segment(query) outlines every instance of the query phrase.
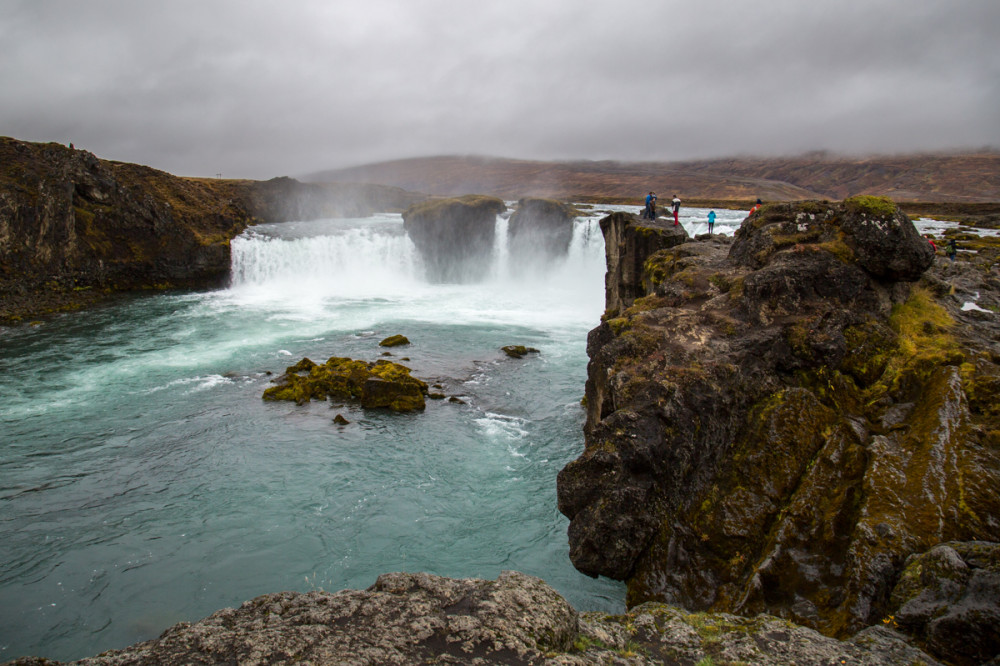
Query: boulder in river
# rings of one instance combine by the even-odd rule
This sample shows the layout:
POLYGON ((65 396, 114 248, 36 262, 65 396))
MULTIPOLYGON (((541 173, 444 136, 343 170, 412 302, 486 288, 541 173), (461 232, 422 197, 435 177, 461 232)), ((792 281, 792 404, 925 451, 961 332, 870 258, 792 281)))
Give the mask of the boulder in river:
POLYGON ((323 364, 317 364, 307 358, 287 368, 285 373, 277 379, 278 385, 264 390, 263 400, 291 400, 301 405, 313 399, 323 400, 328 398, 358 400, 363 408, 387 408, 393 411, 411 411, 424 409, 428 386, 425 382, 411 376, 409 368, 387 360, 381 360, 371 363, 344 357, 332 357, 323 364))

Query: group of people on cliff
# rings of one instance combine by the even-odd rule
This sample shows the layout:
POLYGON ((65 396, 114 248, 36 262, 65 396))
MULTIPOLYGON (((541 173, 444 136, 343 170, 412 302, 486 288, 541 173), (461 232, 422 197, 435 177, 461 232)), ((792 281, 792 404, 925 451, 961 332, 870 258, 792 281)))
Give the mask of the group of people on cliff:
MULTIPOLYGON (((644 219, 655 220, 657 215, 656 210, 656 205, 657 197, 654 191, 650 191, 646 197, 644 210, 641 216, 644 219)), ((671 202, 671 208, 673 213, 675 226, 679 224, 679 212, 681 201, 675 193, 671 202)))

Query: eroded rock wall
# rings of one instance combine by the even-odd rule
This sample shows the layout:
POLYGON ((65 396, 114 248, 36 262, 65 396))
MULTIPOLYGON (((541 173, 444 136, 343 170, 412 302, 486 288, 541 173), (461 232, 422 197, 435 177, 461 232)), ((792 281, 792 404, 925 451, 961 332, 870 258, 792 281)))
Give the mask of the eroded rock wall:
POLYGON ((905 559, 947 540, 989 540, 1000 532, 1000 421, 976 396, 991 392, 1000 376, 995 338, 968 336, 920 278, 933 261, 933 251, 888 200, 859 199, 840 204, 771 205, 746 220, 730 245, 719 239, 678 245, 628 262, 642 266, 642 288, 629 308, 608 312, 602 325, 590 333, 585 452, 563 469, 558 478, 559 509, 568 516, 571 559, 582 572, 627 580, 629 606, 656 600, 702 610, 775 614, 841 638, 883 620, 905 559))

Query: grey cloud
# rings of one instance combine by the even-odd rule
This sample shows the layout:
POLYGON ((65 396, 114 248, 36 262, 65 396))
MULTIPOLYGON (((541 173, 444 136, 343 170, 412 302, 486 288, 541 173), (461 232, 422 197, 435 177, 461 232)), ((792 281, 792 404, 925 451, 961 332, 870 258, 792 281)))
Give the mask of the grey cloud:
POLYGON ((181 174, 263 178, 398 157, 453 153, 476 153, 540 159, 678 159, 744 153, 773 154, 819 149, 859 152, 911 151, 1000 145, 1000 52, 993 37, 1000 26, 1000 4, 992 0, 775 0, 753 3, 737 0, 647 2, 635 0, 514 0, 473 3, 444 0, 297 1, 143 2, 96 0, 86 3, 55 1, 0 3, 0 133, 32 140, 72 141, 104 157, 140 162, 181 174))

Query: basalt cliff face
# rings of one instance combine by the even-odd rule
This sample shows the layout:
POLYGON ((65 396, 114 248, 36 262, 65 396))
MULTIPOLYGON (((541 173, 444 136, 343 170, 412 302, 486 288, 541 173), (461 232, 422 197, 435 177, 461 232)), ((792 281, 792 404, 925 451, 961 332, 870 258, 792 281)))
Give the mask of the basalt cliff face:
MULTIPOLYGON (((581 572, 627 580, 629 607, 656 600, 696 610, 775 614, 839 638, 892 619, 909 595, 893 592, 908 559, 947 541, 992 541, 1000 535, 1000 332, 995 309, 1000 303, 1000 277, 995 268, 935 267, 933 249, 890 200, 861 196, 842 203, 772 204, 747 218, 733 240, 716 237, 678 243, 662 229, 628 216, 611 216, 602 223, 608 242, 608 312, 588 340, 586 451, 563 469, 558 478, 559 509, 568 516, 571 559, 581 572), (981 298, 982 311, 964 311, 954 285, 981 298)), ((993 630, 974 656, 944 653, 954 663, 975 663, 996 654, 998 614, 995 598, 979 621, 949 627, 955 642, 972 641, 982 621, 993 630)), ((999 585, 995 566, 986 590, 999 585)))
POLYGON ((251 223, 369 214, 376 210, 401 209, 425 197, 393 188, 377 186, 304 184, 284 177, 265 182, 177 177, 145 166, 101 160, 92 154, 57 144, 38 144, 0 137, 0 322, 77 306, 97 299, 109 292, 154 288, 211 286, 226 280, 230 266, 229 241, 251 223))

